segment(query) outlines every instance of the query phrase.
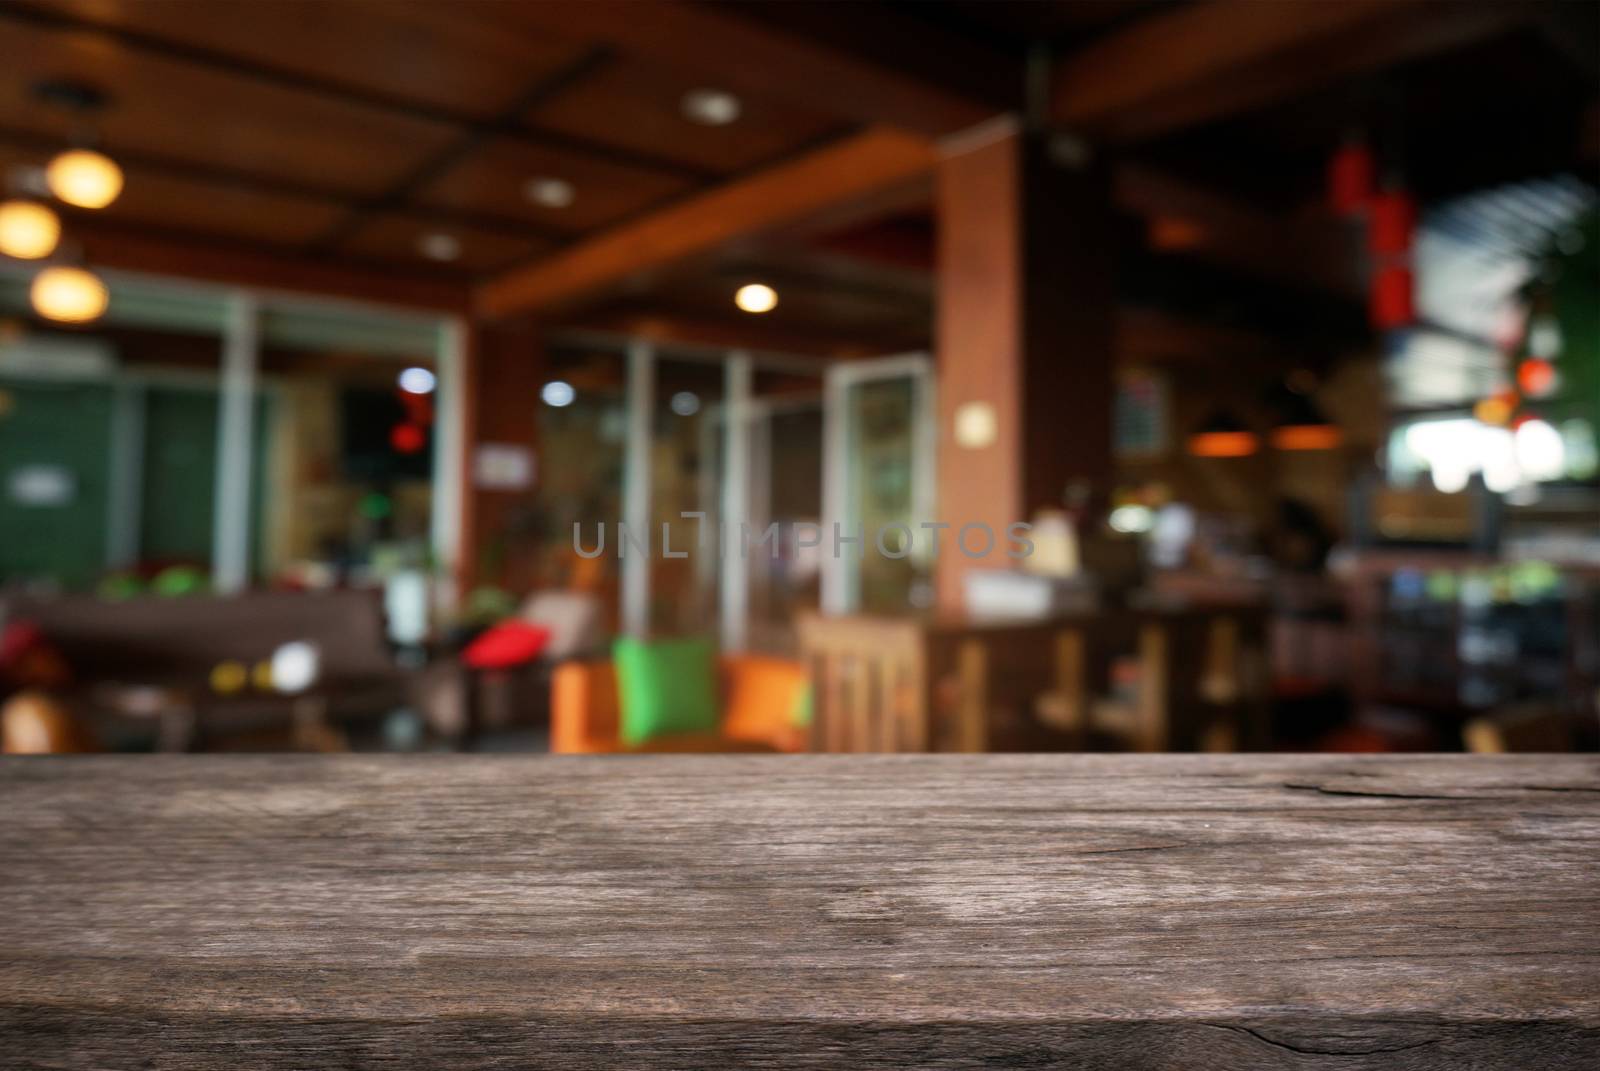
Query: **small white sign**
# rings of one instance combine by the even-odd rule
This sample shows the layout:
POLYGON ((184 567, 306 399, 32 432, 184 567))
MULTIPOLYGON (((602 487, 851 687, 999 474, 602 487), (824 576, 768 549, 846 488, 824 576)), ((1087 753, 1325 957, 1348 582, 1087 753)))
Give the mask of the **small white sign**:
POLYGON ((509 491, 526 490, 533 485, 535 470, 534 454, 530 448, 516 444, 496 443, 482 443, 477 446, 474 458, 474 479, 477 487, 484 490, 509 491))
POLYGON ((70 504, 75 495, 75 481, 73 473, 63 466, 43 464, 18 467, 10 473, 8 481, 9 496, 14 503, 28 507, 58 507, 70 504))

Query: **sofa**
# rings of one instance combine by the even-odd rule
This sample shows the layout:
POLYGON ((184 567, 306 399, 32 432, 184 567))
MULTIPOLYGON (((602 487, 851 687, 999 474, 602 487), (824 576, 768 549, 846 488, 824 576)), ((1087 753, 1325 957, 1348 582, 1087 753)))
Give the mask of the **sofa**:
POLYGON ((719 719, 715 732, 681 733, 655 737, 631 747, 621 739, 619 691, 615 663, 608 659, 566 661, 556 667, 552 679, 551 704, 551 752, 558 754, 597 754, 632 751, 655 752, 795 752, 806 749, 809 683, 801 663, 773 657, 742 654, 722 656, 718 661, 719 719))
POLYGON ((71 678, 51 692, 70 710, 82 730, 100 746, 111 750, 144 749, 160 729, 162 749, 214 748, 258 739, 277 750, 276 735, 295 726, 298 698, 248 686, 229 696, 216 695, 207 685, 214 667, 227 660, 250 666, 270 658, 278 646, 293 641, 311 642, 320 653, 320 676, 314 691, 322 717, 330 724, 380 716, 414 701, 414 674, 397 664, 386 635, 382 592, 374 590, 341 590, 326 592, 253 591, 236 595, 144 596, 112 601, 89 595, 39 596, 7 595, 0 599, 0 622, 28 622, 37 628, 63 657, 71 678), (155 686, 184 694, 193 706, 185 729, 168 733, 168 709, 130 713, 124 700, 126 686, 155 686))

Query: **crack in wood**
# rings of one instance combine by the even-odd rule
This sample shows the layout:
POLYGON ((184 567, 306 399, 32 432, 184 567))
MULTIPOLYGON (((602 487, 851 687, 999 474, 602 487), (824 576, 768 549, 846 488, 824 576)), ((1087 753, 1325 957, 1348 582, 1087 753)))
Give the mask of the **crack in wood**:
POLYGON ((1502 797, 1474 795, 1445 795, 1375 791, 1352 789, 1336 789, 1314 784, 1291 782, 1283 782, 1282 787, 1290 790, 1312 792, 1329 796, 1360 797, 1383 799, 1402 799, 1452 801, 1474 800, 1485 801, 1500 799, 1502 797))
POLYGON ((1273 1047, 1302 1055, 1344 1057, 1359 1057, 1388 1054, 1413 1050, 1437 1044, 1439 1039, 1429 1039, 1412 1044, 1368 1049, 1317 1049, 1300 1046, 1277 1040, 1249 1027, 1236 1024, 1205 1022, 1200 1025, 1242 1033, 1273 1047))

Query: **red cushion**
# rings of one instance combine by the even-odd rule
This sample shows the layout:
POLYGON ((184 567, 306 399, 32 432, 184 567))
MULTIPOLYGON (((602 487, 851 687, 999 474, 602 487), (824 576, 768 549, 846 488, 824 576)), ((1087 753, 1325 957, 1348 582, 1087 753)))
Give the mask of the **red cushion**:
POLYGON ((65 684, 69 676, 66 662, 55 645, 50 642, 36 624, 26 621, 15 621, 0 629, 0 683, 14 687, 56 688, 65 684))
POLYGON ((37 625, 28 621, 14 621, 0 628, 0 669, 20 659, 26 650, 43 642, 43 635, 37 625))
POLYGON ((543 652, 550 639, 550 631, 545 627, 518 620, 509 620, 492 626, 475 638, 463 651, 462 658, 469 667, 482 670, 508 669, 533 660, 543 652))

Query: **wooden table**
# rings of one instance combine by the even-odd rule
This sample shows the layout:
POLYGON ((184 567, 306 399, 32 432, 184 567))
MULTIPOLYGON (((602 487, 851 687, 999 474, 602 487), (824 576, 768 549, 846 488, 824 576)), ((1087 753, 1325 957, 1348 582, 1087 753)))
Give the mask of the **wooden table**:
POLYGON ((1053 756, 199 757, 13 759, 0 762, 0 1068, 733 1068, 1592 1069, 1600 1066, 1600 758, 1562 757, 1053 756))
POLYGON ((798 620, 800 655, 814 685, 811 750, 834 753, 1036 751, 1082 751, 1104 744, 1097 699, 1117 694, 1115 663, 1125 658, 1137 675, 1131 693, 1107 704, 1120 724, 1111 734, 1119 748, 1143 752, 1260 750, 1267 745, 1266 617, 1261 607, 1194 605, 1149 598, 1141 607, 1080 610, 1042 618, 1009 619, 966 615, 802 614, 798 620), (1039 710, 1046 698, 1056 711, 1047 725, 1039 710))

